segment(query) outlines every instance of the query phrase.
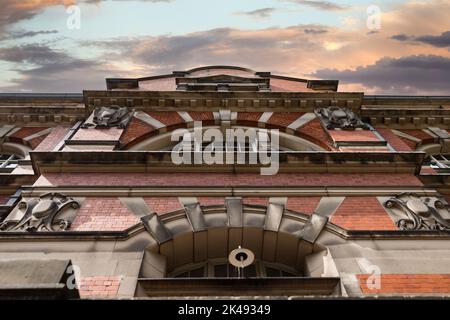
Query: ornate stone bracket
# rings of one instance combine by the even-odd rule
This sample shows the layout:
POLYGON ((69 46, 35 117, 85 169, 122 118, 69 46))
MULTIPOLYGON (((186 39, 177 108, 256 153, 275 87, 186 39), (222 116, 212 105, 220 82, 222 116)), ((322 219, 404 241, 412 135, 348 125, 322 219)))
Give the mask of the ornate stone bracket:
POLYGON ((366 130, 370 128, 363 122, 361 120, 358 115, 351 110, 347 108, 343 108, 335 106, 332 106, 324 108, 316 109, 315 114, 319 117, 326 127, 327 129, 332 130, 337 129, 350 130, 354 130, 358 128, 366 130))
POLYGON ((87 122, 81 127, 88 128, 96 126, 98 128, 113 128, 111 127, 125 128, 133 116, 134 114, 134 110, 131 110, 126 107, 114 106, 108 107, 99 107, 95 108, 92 122, 87 122))
POLYGON ((64 231, 70 228, 71 222, 63 219, 56 219, 56 216, 62 212, 66 208, 70 206, 74 209, 78 209, 80 206, 79 202, 60 193, 48 193, 39 197, 20 202, 18 207, 24 214, 20 220, 6 220, 0 224, 0 231, 64 231))
POLYGON ((440 199, 428 197, 422 198, 415 194, 409 193, 404 193, 391 198, 384 203, 385 207, 395 212, 397 226, 402 230, 416 231, 423 230, 445 230, 450 231, 450 219, 445 219, 440 212, 444 211, 448 214, 448 210, 445 204, 440 199))

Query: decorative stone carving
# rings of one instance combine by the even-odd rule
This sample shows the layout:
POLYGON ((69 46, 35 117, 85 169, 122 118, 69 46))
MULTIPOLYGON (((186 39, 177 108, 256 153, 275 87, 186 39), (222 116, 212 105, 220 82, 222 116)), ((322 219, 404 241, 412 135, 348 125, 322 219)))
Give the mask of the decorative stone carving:
POLYGON ((56 216, 62 212, 66 208, 70 206, 75 209, 79 209, 80 205, 77 201, 60 193, 47 193, 38 198, 34 198, 27 201, 21 201, 19 204, 19 209, 25 212, 20 220, 7 220, 0 224, 0 231, 64 231, 70 228, 71 222, 63 219, 56 219, 56 216))
POLYGON ((332 130, 337 128, 345 130, 354 130, 358 128, 369 129, 367 125, 360 120, 359 116, 355 114, 351 109, 334 106, 324 108, 316 109, 315 112, 317 116, 321 118, 327 129, 332 130))
POLYGON ((428 197, 423 198, 411 193, 403 193, 386 201, 385 204, 386 208, 399 212, 400 214, 396 220, 397 226, 402 230, 409 230, 413 231, 424 230, 446 230, 450 231, 450 220, 443 217, 441 213, 444 211, 448 216, 448 211, 445 204, 440 199, 428 197))
POLYGON ((83 125, 83 128, 87 128, 95 126, 99 128, 110 128, 112 127, 125 128, 133 116, 135 110, 130 110, 126 107, 114 106, 110 106, 108 107, 97 107, 94 111, 93 123, 88 123, 88 122, 83 125))

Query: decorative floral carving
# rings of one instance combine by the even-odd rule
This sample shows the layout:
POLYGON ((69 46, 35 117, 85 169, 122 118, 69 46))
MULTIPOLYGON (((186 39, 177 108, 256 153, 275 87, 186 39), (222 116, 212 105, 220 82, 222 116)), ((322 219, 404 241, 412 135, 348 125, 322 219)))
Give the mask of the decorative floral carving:
POLYGON ((36 198, 30 199, 26 201, 21 201, 18 206, 20 210, 25 211, 24 215, 19 221, 15 220, 7 220, 0 224, 0 231, 63 231, 70 228, 71 222, 63 219, 55 219, 57 215, 69 206, 75 209, 79 209, 80 205, 77 201, 60 193, 48 193, 36 198))
POLYGON ((327 128, 328 129, 332 130, 337 128, 345 130, 355 130, 356 128, 369 129, 367 125, 363 122, 360 119, 353 111, 347 108, 343 108, 335 106, 329 106, 331 107, 322 108, 315 111, 316 115, 319 116, 327 128))
POLYGON ((114 127, 125 128, 133 116, 134 112, 133 110, 129 110, 127 107, 113 106, 107 107, 97 107, 94 111, 93 123, 86 123, 82 126, 85 128, 96 126, 99 128, 109 128, 114 127))
POLYGON ((414 194, 408 193, 403 193, 386 201, 385 206, 390 209, 399 209, 403 214, 405 216, 397 220, 397 226, 402 230, 411 230, 415 231, 420 230, 446 230, 450 231, 450 219, 444 219, 438 210, 447 210, 445 204, 440 200, 436 198, 429 198, 431 197, 422 198, 414 194))

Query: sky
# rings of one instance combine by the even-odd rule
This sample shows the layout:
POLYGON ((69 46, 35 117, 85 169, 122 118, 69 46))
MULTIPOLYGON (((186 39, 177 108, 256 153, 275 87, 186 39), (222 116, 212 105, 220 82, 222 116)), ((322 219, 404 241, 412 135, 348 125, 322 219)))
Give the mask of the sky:
POLYGON ((313 79, 340 79, 340 91, 362 91, 368 94, 423 95, 450 95, 450 0, 389 1, 385 0, 230 0, 224 1, 208 0, 0 0, 0 92, 80 92, 84 89, 105 89, 105 77, 140 77, 169 73, 205 65, 235 65, 275 74, 313 79))

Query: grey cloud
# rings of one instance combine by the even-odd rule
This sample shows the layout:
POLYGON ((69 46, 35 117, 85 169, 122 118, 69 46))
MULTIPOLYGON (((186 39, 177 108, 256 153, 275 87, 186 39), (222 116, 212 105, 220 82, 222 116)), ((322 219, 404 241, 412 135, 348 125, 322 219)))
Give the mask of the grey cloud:
POLYGON ((347 6, 343 6, 329 1, 325 1, 317 0, 319 1, 311 0, 279 0, 279 1, 296 3, 296 4, 308 6, 317 9, 331 11, 339 11, 348 9, 348 7, 347 6))
POLYGON ((16 63, 46 64, 58 62, 62 62, 70 60, 69 56, 63 52, 54 50, 49 47, 45 45, 35 44, 29 44, 25 45, 2 48, 0 48, 0 60, 16 63))
POLYGON ((324 29, 316 29, 310 28, 312 29, 306 28, 308 29, 304 29, 304 33, 308 34, 312 34, 314 35, 319 34, 323 34, 328 32, 328 30, 324 29))
POLYGON ((11 91, 18 92, 22 91, 43 92, 79 92, 84 89, 91 88, 104 88, 104 78, 112 72, 103 68, 103 63, 96 60, 90 60, 73 57, 62 51, 56 50, 44 45, 38 44, 28 44, 30 45, 17 46, 5 48, 0 48, 0 60, 12 63, 10 70, 15 71, 20 76, 10 81, 10 85, 0 89, 2 92, 11 91))
POLYGON ((385 93, 399 94, 412 92, 420 94, 450 94, 450 58, 433 55, 414 55, 395 59, 387 57, 381 59, 372 65, 359 67, 355 70, 345 70, 341 71, 334 69, 324 69, 316 71, 313 75, 315 77, 329 79, 340 79, 343 83, 360 84, 370 88, 379 88, 385 93))
POLYGON ((263 9, 259 9, 251 11, 237 12, 236 14, 242 15, 246 15, 252 17, 263 18, 267 18, 271 16, 277 9, 275 8, 261 8, 263 9))
POLYGON ((114 56, 118 59, 125 56, 134 62, 154 66, 161 66, 159 71, 171 71, 173 67, 180 68, 209 64, 245 64, 256 68, 262 64, 277 69, 281 61, 285 63, 295 58, 292 50, 300 50, 311 51, 320 49, 320 44, 312 40, 303 30, 308 29, 315 29, 317 26, 304 26, 287 28, 282 30, 294 30, 295 32, 280 32, 276 29, 264 30, 256 33, 251 31, 247 32, 228 28, 215 29, 204 32, 199 32, 181 36, 165 36, 130 39, 117 39, 112 41, 86 42, 82 44, 104 49, 108 57, 114 56))
POLYGON ((18 39, 34 37, 39 35, 43 35, 56 34, 59 32, 56 30, 52 30, 32 31, 28 31, 22 30, 20 31, 14 31, 8 32, 5 36, 1 37, 0 36, 0 41, 7 40, 18 40, 18 39))
POLYGON ((411 41, 423 43, 431 45, 435 47, 443 48, 448 47, 450 47, 450 31, 445 31, 447 32, 443 32, 441 35, 435 36, 431 35, 415 36, 409 36, 404 34, 400 34, 392 36, 391 38, 395 40, 402 41, 411 41))
POLYGON ((393 35, 391 38, 391 39, 401 41, 407 41, 411 40, 411 37, 407 35, 403 34, 396 34, 398 35, 393 35))

